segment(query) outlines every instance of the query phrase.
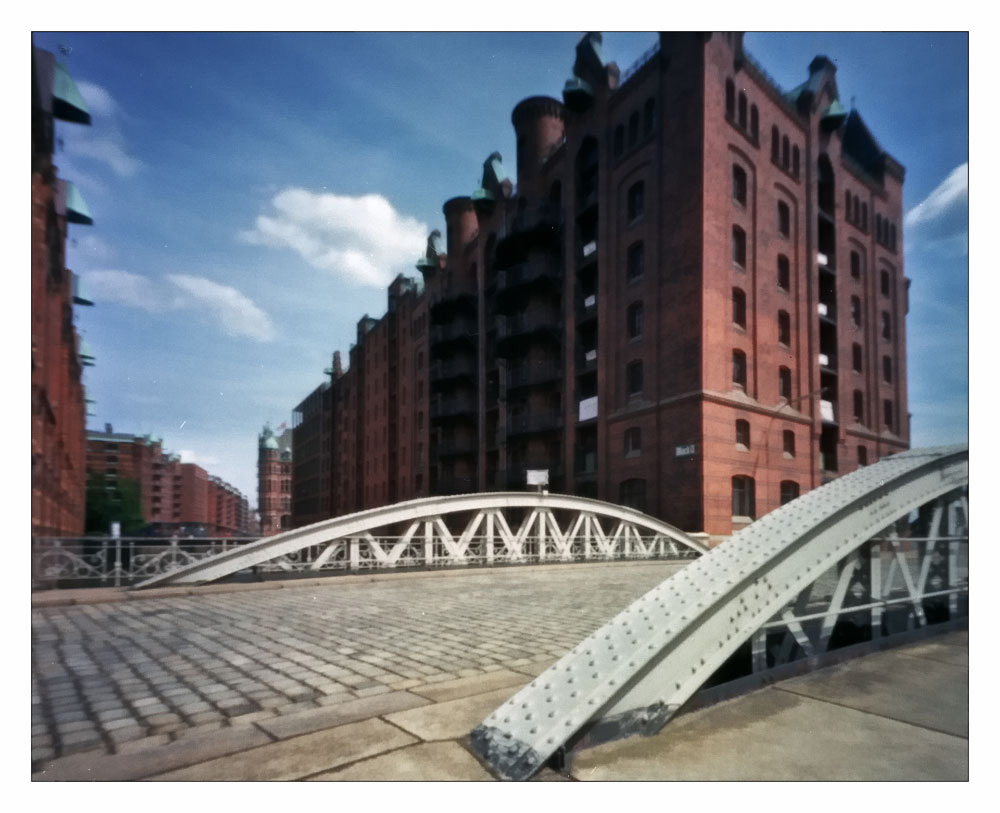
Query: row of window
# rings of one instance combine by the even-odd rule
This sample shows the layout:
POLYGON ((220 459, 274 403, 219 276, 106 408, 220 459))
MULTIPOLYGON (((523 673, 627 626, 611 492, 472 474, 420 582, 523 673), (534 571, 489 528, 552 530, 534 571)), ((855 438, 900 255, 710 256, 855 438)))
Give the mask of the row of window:
MULTIPOLYGON (((732 193, 734 201, 744 208, 747 204, 747 175, 745 170, 737 164, 733 164, 732 171, 732 193)), ((779 201, 777 205, 777 229, 779 234, 786 238, 790 237, 790 207, 785 201, 779 201)), ((744 253, 745 251, 745 235, 743 236, 744 253)))
MULTIPOLYGON (((752 477, 744 476, 734 476, 731 481, 732 487, 732 516, 737 517, 746 517, 752 519, 756 517, 755 506, 755 482, 752 477)), ((794 481, 787 480, 780 483, 780 504, 783 505, 797 498, 800 493, 799 485, 794 481)))
POLYGON ((733 79, 727 79, 725 88, 726 98, 726 116, 729 121, 745 132, 756 145, 758 141, 759 118, 758 107, 754 104, 749 104, 749 118, 748 115, 748 100, 745 92, 741 90, 737 96, 733 79))
MULTIPOLYGON (((746 294, 741 288, 732 287, 732 320, 734 324, 746 330, 746 294)), ((781 345, 790 346, 791 328, 790 315, 787 311, 779 310, 777 319, 778 325, 778 340, 781 345)))
POLYGON ((796 145, 790 146, 789 136, 780 134, 776 124, 771 131, 771 161, 798 180, 800 169, 800 148, 796 145))
POLYGON ((845 190, 845 218, 848 223, 856 226, 866 233, 868 229, 868 210, 867 203, 861 202, 858 196, 854 194, 849 190, 845 190))
MULTIPOLYGON (((627 147, 630 151, 638 144, 639 135, 640 114, 638 110, 631 112, 628 120, 627 139, 627 147)), ((648 98, 644 104, 643 113, 643 136, 648 135, 653 131, 655 122, 655 103, 653 98, 648 98)), ((615 129, 613 139, 614 157, 619 157, 625 152, 626 125, 619 123, 615 129)))
POLYGON ((876 241, 883 246, 894 253, 896 252, 896 224, 878 214, 876 214, 876 241))
MULTIPOLYGON (((735 423, 735 430, 736 444, 744 450, 749 451, 751 447, 750 434, 750 425, 748 421, 744 419, 737 419, 735 423)), ((795 434, 793 430, 783 430, 783 452, 786 457, 795 457, 795 434)))

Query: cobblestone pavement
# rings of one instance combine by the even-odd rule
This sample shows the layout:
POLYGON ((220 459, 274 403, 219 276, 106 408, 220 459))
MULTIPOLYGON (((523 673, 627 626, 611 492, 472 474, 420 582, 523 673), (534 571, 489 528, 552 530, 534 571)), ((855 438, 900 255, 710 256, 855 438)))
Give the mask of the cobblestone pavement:
POLYGON ((198 733, 493 671, 551 663, 633 600, 681 567, 672 563, 646 562, 513 568, 446 574, 401 574, 375 581, 360 576, 331 578, 320 585, 130 600, 32 609, 32 762, 36 763, 80 751, 127 753, 131 744, 164 743, 198 733))

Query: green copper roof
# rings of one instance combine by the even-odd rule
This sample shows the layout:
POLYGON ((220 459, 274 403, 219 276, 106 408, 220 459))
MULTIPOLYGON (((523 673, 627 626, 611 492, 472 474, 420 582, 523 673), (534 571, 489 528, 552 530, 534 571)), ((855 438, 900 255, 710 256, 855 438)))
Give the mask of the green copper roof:
POLYGON ((79 345, 79 353, 80 363, 84 366, 94 366, 96 358, 85 338, 81 337, 79 345))
POLYGON ((79 90, 63 64, 56 62, 54 68, 52 93, 53 97, 53 115, 57 118, 77 123, 86 124, 91 124, 91 117, 79 90))
POLYGON ((93 220, 85 201, 76 188, 71 182, 65 181, 66 195, 66 218, 68 222, 89 225, 93 225, 93 220))
POLYGON ((279 447, 278 441, 274 436, 270 436, 265 440, 263 444, 263 448, 268 449, 272 449, 277 450, 279 447))
POLYGON ((89 306, 93 306, 94 302, 90 299, 79 275, 72 273, 73 299, 74 304, 89 306))
POLYGON ((495 199, 493 193, 482 187, 478 188, 472 193, 471 198, 474 204, 481 201, 494 201, 495 199))
POLYGON ((828 106, 821 116, 821 120, 843 119, 848 113, 838 99, 834 99, 832 103, 828 106))

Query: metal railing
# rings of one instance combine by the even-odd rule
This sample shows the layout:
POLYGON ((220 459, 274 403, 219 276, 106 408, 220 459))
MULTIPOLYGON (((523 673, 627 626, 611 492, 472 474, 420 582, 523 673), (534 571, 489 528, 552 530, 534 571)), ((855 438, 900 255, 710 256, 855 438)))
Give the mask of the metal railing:
POLYGON ((197 538, 114 537, 84 537, 62 538, 40 537, 32 539, 31 574, 33 589, 47 589, 70 586, 126 586, 150 577, 255 541, 258 537, 197 538))
POLYGON ((619 90, 647 63, 659 52, 660 48, 659 38, 653 45, 648 49, 620 75, 619 84, 619 90))

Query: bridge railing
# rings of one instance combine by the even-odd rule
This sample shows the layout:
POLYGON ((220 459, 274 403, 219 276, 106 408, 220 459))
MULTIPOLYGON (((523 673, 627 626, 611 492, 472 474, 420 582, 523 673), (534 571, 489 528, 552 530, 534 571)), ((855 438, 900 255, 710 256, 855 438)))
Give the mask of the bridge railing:
MULTIPOLYGON (((355 572, 397 568, 435 568, 516 564, 654 559, 685 561, 698 557, 699 553, 661 535, 632 535, 621 539, 595 540, 580 539, 563 546, 550 537, 527 536, 515 545, 482 535, 451 546, 437 537, 429 543, 423 537, 374 535, 369 534, 304 548, 247 569, 245 573, 253 575, 322 572, 355 572)), ((255 538, 170 539, 89 537, 85 538, 38 538, 32 540, 32 589, 107 586, 127 586, 253 542, 255 538)))

